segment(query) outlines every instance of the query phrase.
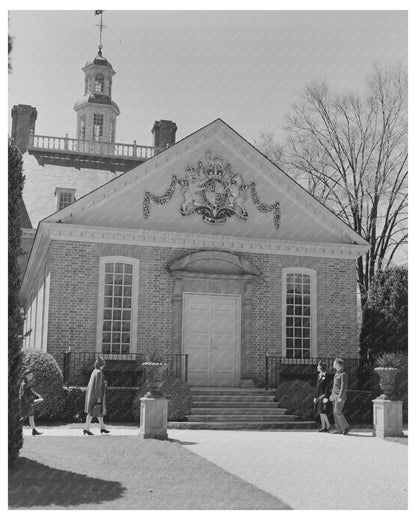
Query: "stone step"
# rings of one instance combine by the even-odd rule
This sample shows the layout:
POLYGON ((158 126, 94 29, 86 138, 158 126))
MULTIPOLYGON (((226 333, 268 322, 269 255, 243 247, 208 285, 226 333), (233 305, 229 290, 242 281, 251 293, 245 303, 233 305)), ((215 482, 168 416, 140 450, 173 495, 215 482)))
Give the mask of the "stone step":
POLYGON ((274 390, 269 390, 254 388, 255 389, 247 388, 230 388, 226 387, 222 388, 214 387, 191 387, 192 395, 214 395, 218 396, 231 395, 241 395, 245 396, 252 395, 257 395, 274 396, 275 394, 274 390))
POLYGON ((279 408, 279 403, 272 401, 246 401, 248 400, 240 401, 224 401, 218 402, 218 400, 209 401, 201 400, 198 397, 198 400, 192 400, 192 407, 199 408, 210 408, 214 409, 219 408, 240 408, 263 409, 274 409, 279 408))
POLYGON ((195 395, 193 392, 192 395, 193 401, 216 402, 268 402, 272 403, 276 401, 274 401, 274 396, 264 395, 202 395, 204 394, 195 395))
POLYGON ((220 415, 222 414, 216 415, 210 414, 198 415, 193 413, 187 416, 188 421, 193 422, 254 422, 287 422, 296 421, 297 416, 293 415, 263 415, 258 414, 248 415, 220 415))
POLYGON ((261 415, 283 415, 286 413, 286 409, 280 408, 263 408, 259 409, 253 408, 226 408, 228 407, 218 408, 196 407, 192 406, 192 415, 250 415, 254 416, 261 415))
POLYGON ((317 425, 315 421, 272 422, 274 421, 266 422, 247 421, 241 422, 197 422, 190 421, 186 422, 172 422, 168 423, 168 428, 196 430, 271 430, 275 431, 284 430, 312 429, 316 429, 317 425))

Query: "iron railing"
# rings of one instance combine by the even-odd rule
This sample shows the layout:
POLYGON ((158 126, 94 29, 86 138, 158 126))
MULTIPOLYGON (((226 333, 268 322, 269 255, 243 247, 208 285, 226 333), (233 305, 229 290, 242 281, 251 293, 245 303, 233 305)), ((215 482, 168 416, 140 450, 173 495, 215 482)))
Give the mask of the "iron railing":
MULTIPOLYGON (((66 385, 83 385, 88 382, 89 376, 94 367, 94 363, 98 355, 102 357, 106 360, 106 369, 105 367, 106 378, 110 386, 138 386, 143 380, 143 375, 144 371, 141 365, 146 361, 146 357, 144 353, 124 354, 106 354, 94 352, 76 351, 69 351, 62 353, 61 366, 63 371, 64 381, 66 385)), ((175 353, 164 356, 163 360, 168 366, 167 373, 186 382, 188 378, 188 354, 175 353)))
POLYGON ((85 155, 97 155, 109 157, 114 157, 122 159, 149 159, 161 151, 163 149, 142 145, 138 145, 135 140, 132 144, 89 141, 80 139, 70 138, 66 135, 65 137, 61 137, 37 135, 30 134, 29 139, 29 149, 32 150, 54 152, 61 152, 85 155))
MULTIPOLYGON (((266 389, 276 389, 282 382, 290 380, 298 379, 306 381, 314 385, 316 382, 318 362, 322 360, 326 365, 329 373, 334 373, 333 364, 335 357, 302 359, 286 358, 266 353, 265 360, 265 383, 266 389)), ((359 389, 362 385, 362 374, 360 370, 360 362, 359 358, 343 358, 345 365, 345 369, 349 377, 349 389, 359 389)))

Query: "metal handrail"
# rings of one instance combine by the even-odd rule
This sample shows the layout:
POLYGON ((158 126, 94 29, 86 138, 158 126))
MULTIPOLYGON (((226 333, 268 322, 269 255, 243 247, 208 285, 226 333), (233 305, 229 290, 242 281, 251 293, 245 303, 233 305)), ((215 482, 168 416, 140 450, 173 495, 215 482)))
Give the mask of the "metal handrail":
MULTIPOLYGON (((282 376, 284 373, 284 367, 292 367, 295 372, 290 371, 291 374, 296 373, 296 368, 294 367, 312 367, 317 365, 320 360, 325 362, 330 372, 335 357, 303 358, 288 358, 267 353, 265 355, 265 368, 264 379, 266 389, 274 388, 278 387, 282 376)), ((347 371, 355 371, 359 366, 360 362, 359 358, 349 358, 343 357, 347 371)), ((299 373, 300 376, 305 374, 299 373)))
MULTIPOLYGON (((146 357, 144 353, 117 354, 104 354, 100 352, 78 351, 69 351, 63 353, 62 364, 61 364, 65 383, 69 382, 77 376, 79 377, 92 369, 94 362, 98 355, 102 357, 107 361, 132 361, 140 365, 146 361, 146 357)), ((187 382, 188 376, 188 354, 176 353, 164 355, 164 360, 168 365, 168 373, 169 373, 187 382)))

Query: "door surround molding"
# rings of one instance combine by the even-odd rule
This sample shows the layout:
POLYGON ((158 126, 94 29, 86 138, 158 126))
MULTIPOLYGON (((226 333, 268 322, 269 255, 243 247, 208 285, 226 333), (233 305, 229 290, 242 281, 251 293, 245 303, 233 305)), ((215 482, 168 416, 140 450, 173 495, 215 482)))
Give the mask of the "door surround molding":
POLYGON ((222 295, 239 295, 241 300, 241 325, 240 366, 239 385, 243 379, 252 379, 252 361, 251 357, 252 345, 252 302, 253 286, 262 274, 260 270, 252 262, 242 259, 237 255, 221 251, 211 251, 207 250, 188 255, 171 263, 168 269, 173 279, 173 287, 172 304, 173 308, 172 335, 172 352, 182 352, 183 346, 182 330, 183 324, 183 293, 222 295))

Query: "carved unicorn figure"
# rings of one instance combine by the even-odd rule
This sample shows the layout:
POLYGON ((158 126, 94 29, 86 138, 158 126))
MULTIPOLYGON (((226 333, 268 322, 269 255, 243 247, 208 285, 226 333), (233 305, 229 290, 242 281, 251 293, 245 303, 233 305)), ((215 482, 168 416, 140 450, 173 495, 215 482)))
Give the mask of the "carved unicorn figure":
POLYGON ((227 188, 229 192, 229 203, 239 216, 247 216, 248 214, 244 206, 244 203, 246 199, 246 195, 245 186, 243 186, 242 179, 240 175, 235 175, 230 179, 230 183, 227 188))

